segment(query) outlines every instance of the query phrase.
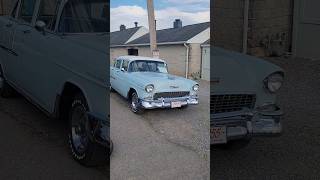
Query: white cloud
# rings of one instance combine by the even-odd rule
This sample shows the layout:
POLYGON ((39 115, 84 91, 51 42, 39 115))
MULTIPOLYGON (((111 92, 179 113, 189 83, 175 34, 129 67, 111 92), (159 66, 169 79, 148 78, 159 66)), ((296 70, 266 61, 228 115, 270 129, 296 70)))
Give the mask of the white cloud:
POLYGON ((147 11, 141 7, 139 6, 118 6, 120 7, 112 8, 111 7, 110 14, 111 22, 110 27, 112 32, 113 31, 119 30, 120 25, 124 24, 125 25, 128 27, 132 27, 134 26, 134 22, 138 22, 140 26, 146 26, 147 24, 147 11))
MULTIPOLYGON (((166 9, 156 10, 155 14, 157 21, 157 29, 172 28, 174 19, 180 19, 183 21, 183 25, 186 25, 210 21, 210 10, 203 11, 197 12, 188 12, 182 11, 176 8, 164 8, 166 9)), ((148 23, 147 10, 141 7, 137 6, 120 6, 115 8, 111 8, 111 31, 115 31, 119 30, 119 26, 122 24, 126 25, 129 28, 134 26, 134 22, 138 22, 140 26, 144 26, 148 28, 148 23)), ((187 0, 191 2, 195 0, 187 0)), ((174 1, 176 0, 169 0, 174 1)))
POLYGON ((208 0, 173 0, 162 0, 166 5, 168 7, 174 7, 181 10, 190 12, 205 11, 209 10, 210 6, 210 1, 208 0))
POLYGON ((205 3, 209 3, 209 0, 183 0, 185 1, 177 0, 164 0, 170 3, 181 4, 194 4, 205 3))

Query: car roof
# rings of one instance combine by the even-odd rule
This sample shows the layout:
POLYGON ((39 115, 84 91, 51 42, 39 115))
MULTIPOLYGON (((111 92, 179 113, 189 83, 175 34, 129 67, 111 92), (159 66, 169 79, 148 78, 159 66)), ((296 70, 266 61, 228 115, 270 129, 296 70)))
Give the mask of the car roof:
POLYGON ((121 56, 115 59, 123 59, 131 61, 140 60, 156 61, 161 62, 165 62, 165 61, 161 59, 148 57, 140 56, 121 56))

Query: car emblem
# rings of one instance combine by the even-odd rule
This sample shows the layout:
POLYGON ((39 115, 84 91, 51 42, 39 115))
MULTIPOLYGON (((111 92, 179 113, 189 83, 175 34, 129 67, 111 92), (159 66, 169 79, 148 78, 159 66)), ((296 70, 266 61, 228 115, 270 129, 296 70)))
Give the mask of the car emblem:
POLYGON ((178 86, 170 86, 170 88, 176 89, 180 87, 178 86))

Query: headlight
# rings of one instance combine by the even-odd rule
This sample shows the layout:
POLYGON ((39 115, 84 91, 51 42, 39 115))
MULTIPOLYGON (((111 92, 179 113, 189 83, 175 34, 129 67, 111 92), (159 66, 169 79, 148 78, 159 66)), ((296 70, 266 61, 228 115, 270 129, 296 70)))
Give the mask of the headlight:
POLYGON ((265 88, 271 92, 272 93, 274 93, 278 91, 281 87, 283 83, 284 78, 283 74, 278 72, 279 73, 274 73, 268 76, 264 81, 265 88))
POLYGON ((153 91, 154 89, 154 85, 150 84, 151 85, 147 85, 145 88, 145 91, 149 93, 153 91))
POLYGON ((193 91, 198 91, 199 89, 199 85, 197 84, 193 86, 193 91))

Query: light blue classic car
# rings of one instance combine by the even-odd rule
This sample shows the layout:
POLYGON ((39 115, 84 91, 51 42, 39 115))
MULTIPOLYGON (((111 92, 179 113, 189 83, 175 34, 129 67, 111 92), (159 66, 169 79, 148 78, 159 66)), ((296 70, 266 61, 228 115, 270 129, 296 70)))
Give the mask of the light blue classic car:
POLYGON ((225 50, 217 47, 212 47, 211 61, 213 69, 211 69, 211 97, 210 101, 211 121, 211 145, 224 144, 228 147, 244 147, 250 141, 251 137, 259 135, 278 135, 282 132, 281 120, 283 113, 277 104, 276 95, 284 80, 284 72, 280 67, 255 57, 225 50))
POLYGON ((111 67, 110 78, 111 88, 117 91, 121 95, 129 100, 131 109, 135 113, 142 113, 144 109, 165 108, 178 108, 198 104, 198 97, 197 93, 199 89, 199 84, 195 81, 174 75, 168 74, 167 63, 163 60, 146 57, 132 56, 124 56, 116 58, 114 65, 111 67))
POLYGON ((104 0, 17 0, 10 15, 0 17, 0 92, 1 96, 8 98, 18 91, 52 118, 59 118, 68 122, 68 141, 71 153, 74 159, 85 165, 93 165, 108 164, 112 145, 109 134, 110 121, 109 123, 108 80, 109 72, 105 69, 108 65, 108 42, 109 22, 106 15, 109 4, 104 0))

